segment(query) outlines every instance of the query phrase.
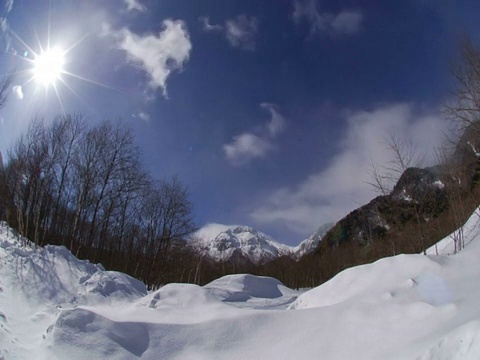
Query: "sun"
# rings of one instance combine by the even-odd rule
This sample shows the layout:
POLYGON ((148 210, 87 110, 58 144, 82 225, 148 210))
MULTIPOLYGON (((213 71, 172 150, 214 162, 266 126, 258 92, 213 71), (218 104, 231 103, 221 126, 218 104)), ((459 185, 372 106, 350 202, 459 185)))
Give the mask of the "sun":
POLYGON ((33 66, 32 70, 34 79, 39 83, 47 87, 55 84, 57 80, 61 80, 61 76, 64 72, 64 68, 65 61, 64 56, 64 52, 59 49, 55 48, 51 48, 44 51, 37 55, 33 61, 33 66))

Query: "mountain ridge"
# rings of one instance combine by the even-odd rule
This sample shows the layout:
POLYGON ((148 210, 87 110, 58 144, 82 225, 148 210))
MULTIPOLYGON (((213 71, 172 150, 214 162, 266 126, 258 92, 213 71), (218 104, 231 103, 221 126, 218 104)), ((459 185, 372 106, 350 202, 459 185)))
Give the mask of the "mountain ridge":
POLYGON ((242 225, 227 225, 211 223, 206 225, 193 234, 188 244, 194 251, 215 262, 236 261, 246 261, 257 265, 266 263, 284 256, 297 260, 306 254, 313 252, 320 242, 325 234, 333 227, 334 223, 328 223, 323 225, 312 235, 295 246, 291 246, 283 244, 275 240, 265 233, 261 232, 250 226, 242 225))

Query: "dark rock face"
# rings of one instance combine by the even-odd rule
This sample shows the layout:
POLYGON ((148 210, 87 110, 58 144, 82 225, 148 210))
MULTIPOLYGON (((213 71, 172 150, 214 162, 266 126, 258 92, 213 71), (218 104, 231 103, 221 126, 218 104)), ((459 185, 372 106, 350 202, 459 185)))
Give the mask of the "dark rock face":
POLYGON ((367 204, 353 211, 335 225, 331 231, 326 234, 325 241, 329 246, 333 247, 350 242, 366 245, 384 236, 411 221, 421 224, 426 222, 447 210, 448 206, 445 187, 441 181, 441 171, 437 166, 430 168, 409 168, 402 175, 395 186, 391 194, 377 197, 367 204))

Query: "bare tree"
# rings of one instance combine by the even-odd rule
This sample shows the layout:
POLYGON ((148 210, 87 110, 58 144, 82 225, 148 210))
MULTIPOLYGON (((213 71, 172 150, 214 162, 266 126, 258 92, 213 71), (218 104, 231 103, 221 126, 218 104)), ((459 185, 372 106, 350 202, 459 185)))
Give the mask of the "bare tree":
POLYGON ((394 135, 391 133, 385 141, 386 150, 391 154, 391 160, 384 164, 376 164, 372 162, 370 172, 371 182, 369 183, 376 191, 382 195, 386 195, 390 194, 394 186, 402 174, 410 167, 418 167, 422 165, 424 159, 420 155, 416 144, 410 141, 405 141, 394 135))
POLYGON ((0 109, 4 107, 6 103, 9 94, 9 90, 13 80, 12 76, 6 76, 0 84, 0 109))

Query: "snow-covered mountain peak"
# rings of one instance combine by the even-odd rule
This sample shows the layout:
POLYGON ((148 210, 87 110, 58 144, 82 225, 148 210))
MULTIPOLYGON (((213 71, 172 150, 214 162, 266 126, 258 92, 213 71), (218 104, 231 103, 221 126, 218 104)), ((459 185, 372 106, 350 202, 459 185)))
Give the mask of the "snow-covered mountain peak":
POLYGON ((302 256, 309 253, 315 249, 325 234, 333 227, 332 223, 323 225, 307 239, 303 241, 298 245, 294 247, 279 243, 267 235, 250 226, 240 225, 225 225, 212 223, 205 226, 199 230, 193 235, 191 243, 195 250, 199 252, 203 255, 215 261, 227 261, 233 258, 245 258, 256 264, 264 263, 278 258, 284 256, 288 256, 294 259, 298 259, 302 256))

